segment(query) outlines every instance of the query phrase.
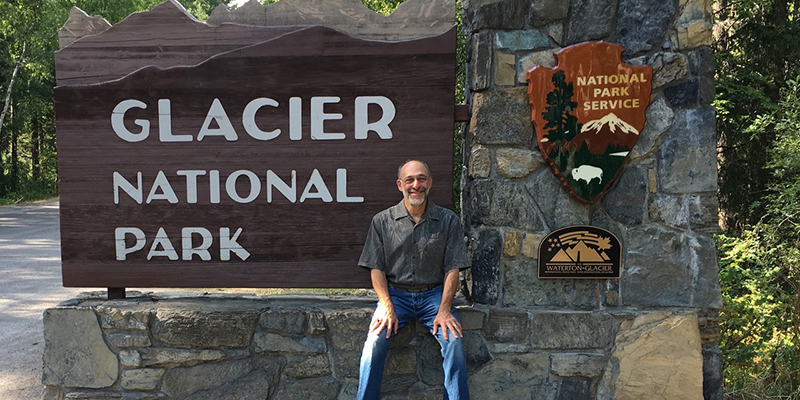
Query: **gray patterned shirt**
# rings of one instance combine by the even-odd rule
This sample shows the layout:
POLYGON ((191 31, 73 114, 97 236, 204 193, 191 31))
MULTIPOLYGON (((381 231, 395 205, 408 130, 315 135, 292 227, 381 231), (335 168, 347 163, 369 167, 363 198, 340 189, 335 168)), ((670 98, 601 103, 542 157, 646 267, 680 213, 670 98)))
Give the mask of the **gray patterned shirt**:
POLYGON ((454 212, 434 204, 428 200, 425 212, 416 224, 402 202, 377 214, 373 218, 358 265, 370 269, 377 269, 385 272, 389 283, 418 286, 428 286, 442 283, 446 272, 457 268, 464 269, 469 268, 469 263, 462 225, 454 212))

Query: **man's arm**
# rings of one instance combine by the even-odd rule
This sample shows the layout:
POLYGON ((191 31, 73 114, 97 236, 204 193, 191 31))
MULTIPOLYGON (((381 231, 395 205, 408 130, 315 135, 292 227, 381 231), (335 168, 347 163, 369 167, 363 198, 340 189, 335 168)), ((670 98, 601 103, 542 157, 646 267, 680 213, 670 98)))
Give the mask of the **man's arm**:
POLYGON ((433 334, 436 335, 439 327, 441 327, 444 339, 448 341, 448 328, 456 338, 463 337, 462 329, 460 324, 451 311, 453 300, 458 287, 459 279, 459 269, 457 268, 447 272, 444 279, 444 285, 441 303, 438 311, 433 323, 433 334))
POLYGON ((370 326, 370 333, 376 331, 379 333, 386 327, 386 336, 387 340, 391 336, 392 332, 397 333, 399 323, 393 308, 393 304, 389 295, 388 282, 386 278, 385 272, 377 269, 371 269, 371 279, 373 287, 379 299, 380 307, 376 311, 370 326))

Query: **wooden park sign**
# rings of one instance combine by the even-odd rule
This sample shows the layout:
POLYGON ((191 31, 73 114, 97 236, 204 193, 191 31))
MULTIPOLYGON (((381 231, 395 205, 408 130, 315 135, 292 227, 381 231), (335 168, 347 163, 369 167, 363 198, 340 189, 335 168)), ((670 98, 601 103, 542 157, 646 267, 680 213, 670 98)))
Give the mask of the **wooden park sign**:
POLYGON ((588 42, 567 47, 556 54, 558 64, 556 68, 535 67, 527 72, 529 101, 539 149, 565 187, 580 201, 590 203, 597 201, 612 185, 622 169, 625 159, 637 141, 645 123, 645 112, 650 100, 652 73, 651 66, 634 66, 622 63, 621 56, 623 49, 620 45, 604 42, 588 42))
POLYGON ((265 7, 253 2, 234 12, 216 9, 207 23, 196 21, 174 0, 134 15, 112 27, 75 10, 60 36, 64 47, 56 54, 58 86, 55 90, 60 179, 63 282, 65 286, 111 287, 369 287, 369 275, 356 265, 372 215, 400 201, 395 182, 398 166, 411 157, 428 161, 440 189, 430 193, 433 202, 451 208, 455 66, 454 4, 433 0, 410 0, 391 17, 377 19, 358 2, 364 20, 381 20, 386 30, 342 19, 341 7, 357 7, 349 0, 321 2, 313 20, 291 9, 296 0, 287 0, 265 7), (429 3, 451 20, 407 22, 429 3), (342 31, 353 25, 362 31, 342 31))

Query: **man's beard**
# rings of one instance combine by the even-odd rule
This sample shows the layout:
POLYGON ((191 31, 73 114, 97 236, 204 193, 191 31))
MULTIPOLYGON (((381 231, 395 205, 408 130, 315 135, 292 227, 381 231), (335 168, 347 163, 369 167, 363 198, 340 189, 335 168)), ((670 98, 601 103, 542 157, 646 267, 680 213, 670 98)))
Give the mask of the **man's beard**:
POLYGON ((410 189, 405 191, 405 196, 409 204, 413 206, 420 206, 425 203, 428 194, 427 190, 422 191, 410 189), (410 193, 421 193, 423 194, 422 198, 412 198, 410 193))

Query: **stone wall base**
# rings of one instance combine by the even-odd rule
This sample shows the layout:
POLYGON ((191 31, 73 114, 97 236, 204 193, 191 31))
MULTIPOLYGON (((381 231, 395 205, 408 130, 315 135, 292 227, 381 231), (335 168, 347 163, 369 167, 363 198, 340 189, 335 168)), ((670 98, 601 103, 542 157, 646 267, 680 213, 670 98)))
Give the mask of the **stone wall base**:
MULTIPOLYGON (((310 295, 240 298, 158 298, 144 296, 112 301, 96 299, 72 300, 44 312, 45 341, 44 368, 45 399, 170 399, 307 400, 355 398, 360 352, 376 299, 372 297, 335 297, 310 295)), ((714 346, 702 346, 696 310, 646 312, 629 310, 574 312, 541 310, 531 311, 463 304, 458 310, 463 326, 473 399, 638 399, 659 398, 695 400, 703 398, 704 357, 714 361, 714 346)), ((443 379, 437 342, 418 324, 405 327, 393 341, 382 388, 388 399, 441 399, 443 379)), ((704 376, 717 376, 718 364, 707 363, 704 376)))

